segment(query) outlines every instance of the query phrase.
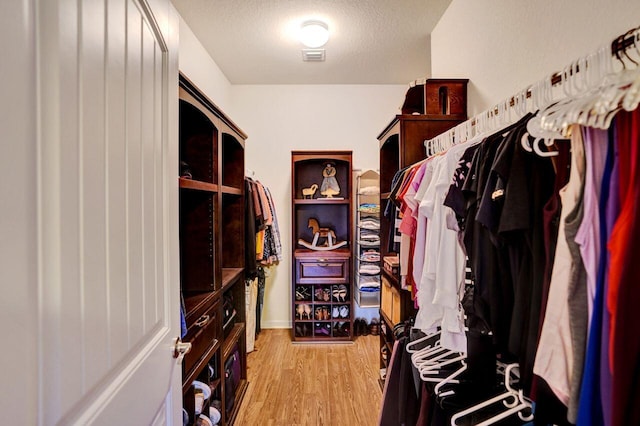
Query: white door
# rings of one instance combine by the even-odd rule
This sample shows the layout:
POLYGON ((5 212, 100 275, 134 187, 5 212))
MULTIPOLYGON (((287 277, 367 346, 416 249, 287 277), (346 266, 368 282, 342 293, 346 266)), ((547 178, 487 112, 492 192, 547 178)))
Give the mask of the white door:
POLYGON ((172 356, 175 339, 179 334, 179 292, 177 210, 177 16, 168 0, 34 0, 36 25, 38 117, 37 155, 38 233, 38 278, 37 282, 38 424, 119 425, 181 424, 180 394, 180 368, 172 356))

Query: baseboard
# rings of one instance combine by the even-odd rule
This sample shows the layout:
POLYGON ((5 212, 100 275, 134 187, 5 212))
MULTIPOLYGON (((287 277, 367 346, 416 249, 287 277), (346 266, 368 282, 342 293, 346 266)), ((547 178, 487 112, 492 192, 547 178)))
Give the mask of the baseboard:
POLYGON ((292 327, 291 321, 285 320, 274 320, 270 321, 262 321, 260 325, 262 330, 263 329, 291 329, 292 327))

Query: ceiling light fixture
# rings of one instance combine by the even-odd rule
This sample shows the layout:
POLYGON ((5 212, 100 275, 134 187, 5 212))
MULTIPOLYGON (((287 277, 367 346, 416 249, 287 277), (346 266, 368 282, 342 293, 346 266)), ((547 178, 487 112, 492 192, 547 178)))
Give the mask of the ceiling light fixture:
POLYGON ((314 49, 324 46, 327 42, 329 38, 329 34, 328 25, 324 22, 317 20, 304 21, 301 26, 299 39, 306 47, 314 49))

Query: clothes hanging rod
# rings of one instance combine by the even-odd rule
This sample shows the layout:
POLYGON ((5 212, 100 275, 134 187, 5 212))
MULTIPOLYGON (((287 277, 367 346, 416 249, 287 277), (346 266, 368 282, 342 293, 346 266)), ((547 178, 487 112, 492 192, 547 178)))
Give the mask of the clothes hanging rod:
MULTIPOLYGON (((630 47, 637 46, 640 41, 640 25, 616 37, 611 43, 611 55, 622 62, 625 57, 640 66, 635 60, 630 59, 626 52, 630 47)), ((462 124, 469 122, 473 128, 478 124, 478 117, 485 115, 486 116, 490 114, 496 116, 500 114, 500 109, 499 105, 507 105, 510 107, 515 107, 517 101, 518 95, 514 95, 509 98, 507 102, 498 104, 471 118, 462 124)), ((575 67, 569 67, 568 71, 556 72, 550 76, 550 81, 552 86, 557 86, 570 77, 580 72, 580 68, 577 63, 575 67)), ((459 125, 431 139, 424 141, 424 146, 428 148, 430 143, 442 135, 449 133, 455 136, 455 130, 459 125)), ((527 91, 520 95, 524 95, 527 99, 531 98, 533 85, 529 85, 527 91)))
MULTIPOLYGON (((618 60, 622 60, 621 54, 640 41, 640 26, 635 28, 634 28, 619 36, 611 42, 611 50, 612 56, 615 56, 618 60)), ((550 77, 552 86, 557 86, 563 82, 563 72, 555 72, 550 77)), ((575 68, 570 68, 568 74, 569 78, 575 74, 580 72, 580 67, 578 63, 575 68)), ((516 96, 512 96, 509 100, 509 106, 514 106, 516 102, 516 96)), ((533 95, 529 88, 526 93, 526 97, 529 98, 533 95)), ((493 109, 495 114, 498 114, 498 107, 495 105, 493 109)))

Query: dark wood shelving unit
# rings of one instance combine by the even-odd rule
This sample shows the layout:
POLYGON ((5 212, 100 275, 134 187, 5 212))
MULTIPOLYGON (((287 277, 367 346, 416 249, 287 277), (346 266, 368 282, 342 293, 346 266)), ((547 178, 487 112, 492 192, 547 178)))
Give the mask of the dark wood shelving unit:
MULTIPOLYGON (((212 391, 212 398, 220 401, 222 419, 220 425, 232 425, 247 387, 246 362, 244 283, 245 266, 244 181, 244 146, 247 136, 182 74, 179 81, 180 146, 180 170, 183 175, 179 177, 180 203, 180 265, 181 287, 187 331, 183 340, 191 343, 192 348, 183 360, 183 404, 192 422, 195 422, 193 381, 197 380, 208 385, 212 391), (231 360, 237 376, 231 384, 228 378, 231 360)), ((205 403, 207 411, 211 401, 205 403)))
MULTIPOLYGON (((383 211, 391 193, 393 178, 398 171, 425 158, 426 154, 424 142, 446 131, 467 119, 466 112, 467 79, 428 79, 424 85, 418 85, 409 89, 400 115, 396 115, 378 136, 380 155, 380 204, 383 211)), ((383 268, 381 302, 380 314, 388 329, 392 331, 396 322, 405 321, 416 313, 409 289, 402 289, 398 277, 390 273, 383 268)), ((380 236, 381 240, 381 257, 398 254, 389 250, 388 242, 394 225, 388 218, 381 214, 380 236)), ((385 333, 380 332, 380 348, 393 346, 393 332, 385 333)), ((387 360, 380 359, 380 368, 387 368, 390 351, 387 360)))
MULTIPOLYGON (((293 249, 292 274, 292 341, 297 342, 310 342, 314 343, 344 341, 351 341, 353 337, 353 291, 350 272, 352 259, 353 242, 352 235, 352 151, 292 151, 292 245, 293 249), (311 219, 317 219, 319 226, 329 228, 335 235, 336 242, 347 242, 344 246, 329 250, 314 250, 301 245, 300 240, 312 243, 315 235, 309 225, 311 219), (323 172, 329 162, 335 169, 335 181, 339 188, 339 193, 334 194, 335 198, 326 198, 322 192, 323 172), (304 195, 303 189, 311 188, 313 184, 318 186, 314 194, 304 195)), ((318 241, 318 245, 326 245, 326 238, 322 237, 318 241)))

